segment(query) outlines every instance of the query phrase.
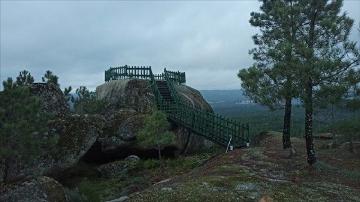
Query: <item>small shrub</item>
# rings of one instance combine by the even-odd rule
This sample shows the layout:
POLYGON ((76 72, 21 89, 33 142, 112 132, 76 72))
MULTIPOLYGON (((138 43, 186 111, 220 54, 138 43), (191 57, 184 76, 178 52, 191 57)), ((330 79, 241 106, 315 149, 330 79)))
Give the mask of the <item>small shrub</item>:
POLYGON ((171 144, 174 142, 175 136, 172 132, 168 131, 169 127, 169 123, 167 120, 166 114, 160 111, 154 111, 151 115, 146 117, 144 122, 144 126, 142 130, 140 130, 137 136, 139 143, 145 146, 155 147, 158 151, 158 156, 161 164, 161 150, 162 150, 164 146, 171 144))
POLYGON ((91 92, 84 86, 80 86, 76 91, 78 98, 79 99, 75 100, 74 107, 76 113, 81 114, 98 114, 102 112, 106 108, 107 102, 103 100, 100 100, 96 99, 96 92, 91 92))

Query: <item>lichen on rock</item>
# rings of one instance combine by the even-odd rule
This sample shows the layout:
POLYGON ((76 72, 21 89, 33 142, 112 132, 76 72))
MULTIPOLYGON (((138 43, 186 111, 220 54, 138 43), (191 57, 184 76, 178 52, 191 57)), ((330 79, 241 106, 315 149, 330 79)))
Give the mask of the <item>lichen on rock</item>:
POLYGON ((69 114, 70 112, 69 108, 64 95, 60 88, 54 84, 52 83, 34 83, 29 86, 32 94, 40 98, 42 107, 42 110, 48 113, 50 113, 56 116, 63 116, 69 114))
POLYGON ((105 100, 111 104, 110 110, 124 108, 129 108, 133 109, 138 112, 144 113, 148 113, 152 111, 152 109, 156 106, 154 102, 154 96, 152 91, 147 80, 135 79, 125 79, 121 80, 115 80, 107 82, 97 87, 96 90, 97 98, 101 100, 105 100))
POLYGON ((15 202, 21 201, 24 202, 32 202, 36 201, 49 202, 64 202, 68 201, 65 191, 63 187, 60 183, 53 179, 45 176, 40 177, 27 180, 14 184, 5 185, 0 187, 0 201, 15 202))
MULTIPOLYGON (((102 145, 103 150, 106 151, 114 150, 119 147, 127 146, 130 144, 135 142, 137 132, 141 129, 145 117, 153 111, 156 107, 154 96, 149 81, 138 79, 126 79, 122 80, 115 80, 107 82, 97 87, 97 99, 103 99, 110 103, 109 107, 106 111, 106 124, 103 135, 98 140, 102 145)), ((205 146, 206 145, 212 145, 204 138, 193 134, 189 137, 189 131, 182 126, 175 123, 173 123, 172 131, 176 134, 176 146, 182 151, 184 147, 188 147, 185 152, 192 152, 205 146)), ((180 96, 184 98, 189 104, 195 108, 202 109, 209 112, 213 112, 211 107, 202 96, 199 91, 185 85, 175 85, 175 88, 178 92, 180 96)))

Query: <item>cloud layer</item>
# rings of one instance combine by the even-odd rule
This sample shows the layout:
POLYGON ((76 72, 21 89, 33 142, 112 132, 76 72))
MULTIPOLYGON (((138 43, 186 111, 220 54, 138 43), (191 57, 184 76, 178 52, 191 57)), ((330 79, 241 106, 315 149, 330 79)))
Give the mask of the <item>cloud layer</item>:
MULTIPOLYGON (((109 1, 105 2, 93 1, 79 1, 75 2, 65 1, 33 1, 27 2, 19 1, 13 2, 1 1, 1 20, 0 52, 1 81, 10 76, 15 77, 21 69, 29 69, 38 81, 44 72, 49 69, 59 76, 61 87, 85 85, 93 89, 104 81, 104 70, 110 66, 127 65, 151 65, 155 72, 161 72, 163 67, 186 72, 188 85, 201 89, 233 89, 240 88, 240 82, 236 76, 239 69, 247 67, 252 64, 251 58, 248 54, 248 50, 254 47, 251 37, 257 31, 248 24, 251 11, 257 11, 259 6, 258 1, 202 2, 165 2, 159 1, 147 2, 109 1)), ((346 1, 344 8, 352 18, 359 22, 359 15, 360 1, 346 1)), ((359 39, 359 35, 353 34, 355 38, 359 39)))

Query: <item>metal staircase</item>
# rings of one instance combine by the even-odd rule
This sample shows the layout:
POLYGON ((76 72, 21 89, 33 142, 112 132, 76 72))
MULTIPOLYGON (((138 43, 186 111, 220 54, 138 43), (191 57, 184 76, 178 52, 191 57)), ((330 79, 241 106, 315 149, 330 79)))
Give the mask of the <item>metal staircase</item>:
POLYGON ((182 85, 186 81, 184 72, 178 72, 168 71, 164 68, 164 73, 156 75, 152 73, 151 67, 132 67, 124 65, 126 66, 111 68, 105 72, 105 81, 130 78, 146 79, 150 81, 150 85, 153 91, 158 109, 165 112, 170 120, 182 126, 187 128, 196 134, 202 136, 211 141, 223 146, 228 147, 232 146, 236 148, 245 147, 249 146, 249 124, 240 123, 234 120, 223 117, 219 115, 201 109, 197 109, 190 105, 180 96, 175 88, 175 85, 182 85))
POLYGON ((165 102, 174 103, 174 100, 172 96, 171 95, 170 89, 168 88, 167 81, 157 80, 156 83, 156 85, 160 93, 161 97, 165 102))

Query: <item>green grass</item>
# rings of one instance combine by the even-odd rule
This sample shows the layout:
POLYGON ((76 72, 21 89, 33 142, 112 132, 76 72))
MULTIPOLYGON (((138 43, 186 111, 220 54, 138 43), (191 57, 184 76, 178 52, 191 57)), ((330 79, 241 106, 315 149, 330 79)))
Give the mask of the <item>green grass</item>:
POLYGON ((211 152, 208 151, 188 156, 183 156, 173 159, 164 159, 161 168, 159 160, 151 159, 140 160, 129 168, 128 172, 113 178, 98 177, 93 174, 87 178, 85 177, 80 180, 73 189, 68 191, 74 196, 74 201, 79 201, 79 197, 83 201, 98 202, 118 198, 124 195, 127 195, 135 191, 139 191, 151 186, 154 178, 160 180, 176 176, 188 172, 204 163, 208 159, 217 152, 215 150, 211 152), (78 192, 80 196, 76 198, 75 192, 78 192))

